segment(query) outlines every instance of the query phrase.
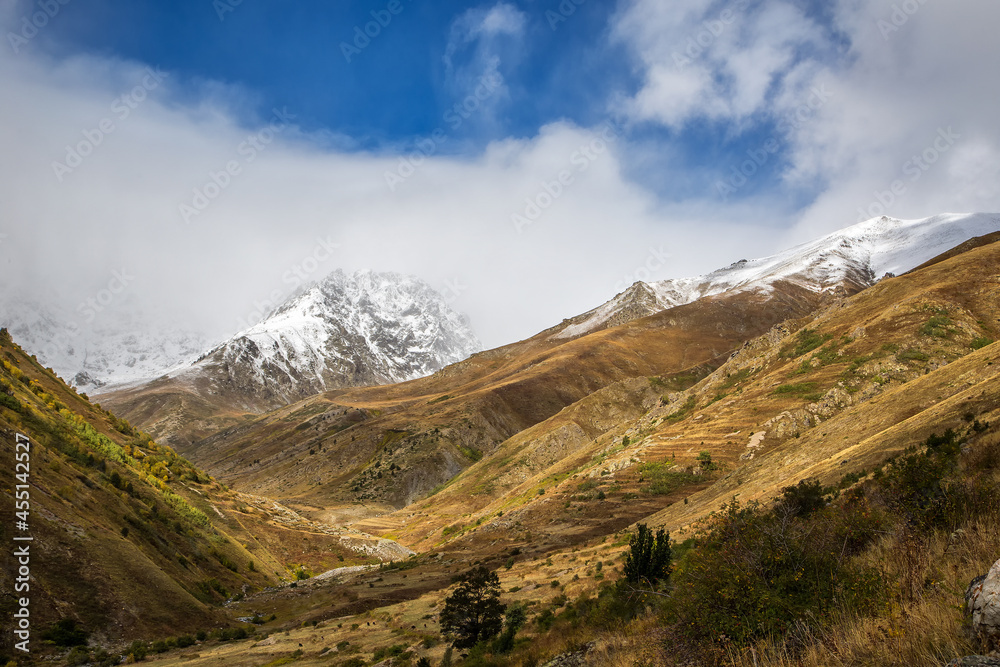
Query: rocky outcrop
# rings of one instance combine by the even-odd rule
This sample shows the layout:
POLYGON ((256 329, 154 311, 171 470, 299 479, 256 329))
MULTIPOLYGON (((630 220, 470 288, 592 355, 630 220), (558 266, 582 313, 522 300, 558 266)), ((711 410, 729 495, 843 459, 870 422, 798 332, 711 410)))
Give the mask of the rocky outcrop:
POLYGON ((973 630, 979 640, 989 647, 994 647, 1000 644, 1000 560, 998 560, 986 575, 977 578, 971 582, 965 597, 967 609, 972 616, 972 622, 973 630))
POLYGON ((984 656, 966 656, 968 657, 959 658, 947 663, 946 667, 1000 667, 1000 658, 984 656))
POLYGON ((589 653, 592 652, 596 645, 594 642, 590 642, 579 650, 573 652, 562 654, 553 659, 544 665, 544 667, 583 667, 588 664, 587 659, 589 653))

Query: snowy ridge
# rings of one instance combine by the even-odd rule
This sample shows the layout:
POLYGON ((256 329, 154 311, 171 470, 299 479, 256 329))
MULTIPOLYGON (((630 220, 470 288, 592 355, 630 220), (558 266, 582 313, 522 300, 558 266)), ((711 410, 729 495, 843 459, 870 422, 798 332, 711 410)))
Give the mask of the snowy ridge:
POLYGON ((160 375, 166 370, 186 365, 203 353, 208 344, 203 335, 146 316, 130 301, 119 308, 106 310, 89 322, 64 309, 21 297, 5 297, 0 304, 0 325, 8 328, 14 340, 30 354, 34 354, 43 365, 50 367, 61 377, 81 391, 99 392, 105 385, 135 383, 160 375))
POLYGON ((572 338, 608 326, 725 292, 769 292, 774 284, 783 281, 816 292, 832 291, 848 280, 869 284, 888 273, 901 274, 973 237, 1000 231, 1000 214, 943 214, 919 220, 900 220, 887 217, 874 218, 772 256, 753 260, 741 260, 725 268, 697 277, 636 284, 603 305, 580 316, 577 321, 554 334, 553 338, 572 338))
POLYGON ((339 270, 284 303, 261 322, 241 332, 177 375, 205 373, 223 386, 256 397, 286 401, 335 388, 400 382, 428 375, 481 349, 481 344, 463 317, 450 308, 441 296, 417 278, 398 274, 363 271, 348 275, 339 270))

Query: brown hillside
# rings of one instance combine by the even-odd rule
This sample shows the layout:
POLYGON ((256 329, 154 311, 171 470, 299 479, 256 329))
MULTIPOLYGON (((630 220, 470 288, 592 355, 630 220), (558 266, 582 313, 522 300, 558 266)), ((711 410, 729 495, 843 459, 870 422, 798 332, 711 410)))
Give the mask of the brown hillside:
POLYGON ((482 457, 491 455, 501 443, 601 389, 630 378, 664 376, 676 389, 691 384, 724 361, 732 349, 789 317, 799 317, 817 308, 822 296, 793 286, 784 286, 768 296, 746 293, 707 299, 569 341, 554 341, 545 333, 519 344, 477 355, 428 378, 393 386, 331 392, 226 429, 182 451, 216 476, 244 491, 297 501, 301 509, 322 509, 333 503, 367 502, 403 506, 427 494, 482 457))

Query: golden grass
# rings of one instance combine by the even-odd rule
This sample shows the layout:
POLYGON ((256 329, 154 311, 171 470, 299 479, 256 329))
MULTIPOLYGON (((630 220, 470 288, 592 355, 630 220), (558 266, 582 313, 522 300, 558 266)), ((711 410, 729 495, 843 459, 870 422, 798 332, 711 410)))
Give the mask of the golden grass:
POLYGON ((879 617, 842 616, 826 629, 805 626, 780 641, 765 642, 744 651, 729 653, 727 664, 736 667, 837 667, 873 666, 886 667, 939 667, 953 658, 977 653, 977 647, 972 640, 964 607, 964 595, 970 581, 989 570, 1000 554, 1000 512, 992 512, 962 527, 965 532, 952 535, 937 533, 924 543, 902 534, 890 535, 864 556, 864 564, 880 568, 888 581, 899 581, 900 585, 879 617), (927 555, 923 558, 915 550, 927 555))

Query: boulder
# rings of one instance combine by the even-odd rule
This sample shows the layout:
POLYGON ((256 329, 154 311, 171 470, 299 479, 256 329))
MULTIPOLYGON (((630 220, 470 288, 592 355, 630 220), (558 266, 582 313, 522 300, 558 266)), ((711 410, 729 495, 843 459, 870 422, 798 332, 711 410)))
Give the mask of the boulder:
POLYGON ((981 656, 967 656, 967 657, 956 659, 948 663, 945 667, 1000 667, 1000 659, 991 657, 981 656))
POLYGON ((994 646, 1000 644, 1000 561, 997 561, 986 575, 977 578, 971 582, 965 596, 967 609, 972 616, 972 625, 974 633, 986 646, 994 646))

